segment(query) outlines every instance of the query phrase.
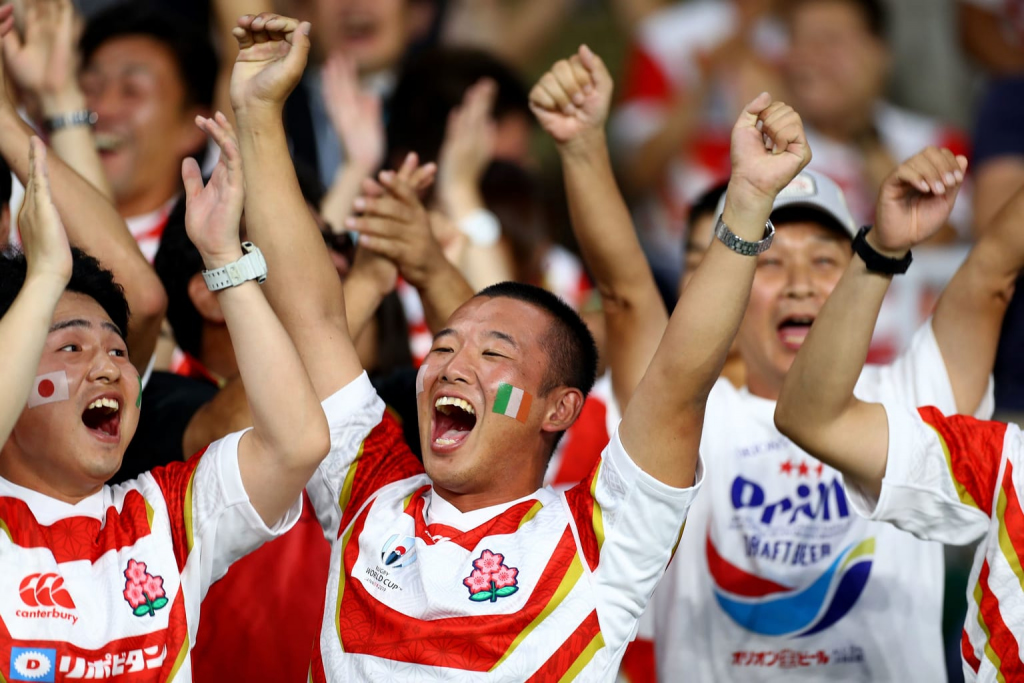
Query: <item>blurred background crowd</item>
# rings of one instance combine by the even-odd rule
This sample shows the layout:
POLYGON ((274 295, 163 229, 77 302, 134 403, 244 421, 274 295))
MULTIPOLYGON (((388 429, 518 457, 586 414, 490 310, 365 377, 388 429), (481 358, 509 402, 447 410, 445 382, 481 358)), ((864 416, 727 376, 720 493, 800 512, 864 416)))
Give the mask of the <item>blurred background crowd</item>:
MULTIPOLYGON (((870 224, 879 184, 899 163, 930 144, 970 157, 969 181, 946 228, 927 249, 915 250, 915 269, 894 284, 877 329, 870 360, 886 363, 904 348, 979 234, 1024 181, 1024 128, 1016 123, 1024 104, 1024 2, 1013 0, 103 0, 15 0, 19 37, 3 42, 7 81, 26 119, 49 133, 51 148, 111 199, 163 283, 168 315, 146 389, 148 411, 117 479, 123 480, 174 458, 182 459, 228 429, 233 405, 244 401, 222 314, 201 280, 202 259, 185 235, 180 166, 188 155, 213 168, 215 148, 194 124, 195 116, 231 111, 227 79, 237 51, 230 30, 239 15, 276 11, 313 22, 313 52, 304 79, 285 107, 285 119, 300 180, 343 278, 357 265, 355 240, 345 227, 364 180, 383 168, 395 168, 410 150, 439 165, 428 199, 435 239, 475 289, 508 279, 540 284, 563 297, 593 321, 600 342, 600 301, 573 244, 557 156, 529 110, 527 89, 550 64, 585 42, 610 64, 618 89, 608 134, 619 181, 668 307, 709 242, 716 204, 729 174, 729 133, 742 105, 766 89, 802 115, 814 156, 810 166, 838 182, 857 221, 870 224), (83 111, 93 126, 77 126, 65 117, 83 111)), ((405 276, 375 311, 373 322, 357 340, 364 363, 378 379, 378 388, 390 403, 412 402, 411 376, 392 372, 419 363, 431 344, 430 314, 405 276)), ((995 376, 997 411, 1006 420, 1024 413, 1024 364, 1007 362, 1024 341, 1024 302, 1017 299, 1007 316, 995 376)), ((588 471, 602 444, 589 443, 587 424, 603 423, 609 387, 600 387, 552 462, 550 482, 571 483, 588 471)), ((948 573, 947 606, 953 681, 960 676, 958 641, 969 552, 957 550, 948 573)), ((0 240, 18 241, 14 221, 22 191, 16 180, 7 185, 0 240)), ((740 385, 743 368, 730 367, 740 385)))

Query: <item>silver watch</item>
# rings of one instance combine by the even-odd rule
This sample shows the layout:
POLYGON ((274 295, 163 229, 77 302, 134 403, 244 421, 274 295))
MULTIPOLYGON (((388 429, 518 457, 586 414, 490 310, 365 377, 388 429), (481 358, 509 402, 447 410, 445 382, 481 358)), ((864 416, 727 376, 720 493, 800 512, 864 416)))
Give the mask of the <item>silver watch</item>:
POLYGON ((244 255, 239 259, 222 267, 212 270, 204 270, 202 274, 207 286, 210 291, 218 291, 230 287, 237 286, 247 281, 255 279, 261 285, 267 278, 267 265, 260 249, 251 242, 245 242, 241 244, 244 255))
POLYGON ((765 232, 763 238, 756 242, 751 242, 741 238, 731 231, 724 221, 722 216, 719 216, 715 229, 715 236, 724 244, 733 251, 743 255, 754 256, 761 254, 770 247, 775 233, 775 229, 771 221, 767 220, 765 224, 765 232))

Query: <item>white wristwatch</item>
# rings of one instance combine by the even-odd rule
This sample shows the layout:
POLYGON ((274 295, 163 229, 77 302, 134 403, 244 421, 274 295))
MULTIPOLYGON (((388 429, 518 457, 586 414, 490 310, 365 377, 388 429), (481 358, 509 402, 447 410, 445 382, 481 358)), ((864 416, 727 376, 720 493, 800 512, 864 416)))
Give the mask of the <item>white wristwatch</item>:
POLYGON ((239 259, 222 267, 212 270, 204 270, 202 274, 207 286, 210 291, 218 291, 230 287, 237 286, 247 281, 255 279, 260 285, 267 279, 267 265, 260 249, 251 242, 245 242, 241 244, 244 255, 239 259))

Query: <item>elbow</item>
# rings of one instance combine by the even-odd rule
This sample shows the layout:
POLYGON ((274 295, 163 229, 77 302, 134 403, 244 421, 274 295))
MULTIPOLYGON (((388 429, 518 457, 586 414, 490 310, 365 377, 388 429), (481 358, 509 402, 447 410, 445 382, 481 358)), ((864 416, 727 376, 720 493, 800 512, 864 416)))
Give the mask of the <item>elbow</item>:
POLYGON ((331 448, 330 430, 324 414, 319 404, 317 404, 318 417, 310 421, 302 431, 302 437, 299 443, 289 446, 297 456, 296 464, 303 469, 314 470, 327 456, 331 448))
POLYGON ((784 391, 776 405, 776 409, 774 413, 774 422, 777 429, 785 436, 798 443, 801 439, 802 434, 801 427, 807 424, 796 405, 794 400, 786 396, 784 391))
POLYGON ((133 319, 139 323, 162 322, 166 314, 168 303, 168 298, 160 280, 154 276, 132 292, 131 301, 131 311, 133 319))

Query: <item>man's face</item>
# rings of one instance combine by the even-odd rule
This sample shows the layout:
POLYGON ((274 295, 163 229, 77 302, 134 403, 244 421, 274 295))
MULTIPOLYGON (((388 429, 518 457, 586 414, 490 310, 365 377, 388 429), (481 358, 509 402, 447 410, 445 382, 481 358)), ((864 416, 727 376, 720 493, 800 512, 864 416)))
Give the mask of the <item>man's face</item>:
POLYGON ((202 146, 204 138, 194 123, 194 117, 202 110, 185 104, 186 92, 172 51, 154 38, 139 35, 112 38, 100 46, 82 72, 81 81, 88 107, 97 113, 96 139, 104 169, 111 184, 119 207, 136 206, 139 213, 154 210, 175 195, 180 182, 181 161, 202 146))
POLYGON ((450 319, 446 329, 438 334, 417 381, 419 419, 425 469, 435 484, 456 494, 487 492, 506 483, 511 484, 541 478, 546 466, 546 441, 543 437, 550 403, 559 393, 557 389, 543 397, 539 395, 549 363, 544 341, 552 321, 547 313, 529 304, 504 297, 475 297, 458 309, 450 319), (533 398, 528 410, 519 416, 526 422, 494 411, 502 383, 521 389, 533 398))
POLYGON ((749 304, 737 336, 738 347, 748 370, 748 383, 753 393, 769 398, 775 398, 794 359, 821 307, 834 288, 851 259, 850 239, 813 222, 795 222, 779 225, 771 248, 759 256, 749 304))
POLYGON ((25 408, 0 453, 5 475, 16 475, 17 482, 51 495, 69 496, 86 495, 97 489, 117 471, 138 423, 139 409, 136 404, 141 388, 138 372, 129 360, 124 341, 100 305, 89 296, 65 291, 57 306, 36 375, 60 372, 66 374, 68 398, 25 408))
POLYGON ((791 15, 789 22, 791 45, 785 69, 787 82, 794 99, 794 105, 811 125, 828 125, 851 114, 860 115, 882 95, 887 71, 887 49, 883 41, 872 35, 860 10, 852 3, 842 0, 825 0, 798 3, 791 15))
POLYGON ((371 73, 396 67, 410 42, 415 39, 421 28, 416 3, 409 0, 312 0, 313 39, 318 43, 318 51, 322 56, 337 50, 354 59, 360 73, 371 73))

